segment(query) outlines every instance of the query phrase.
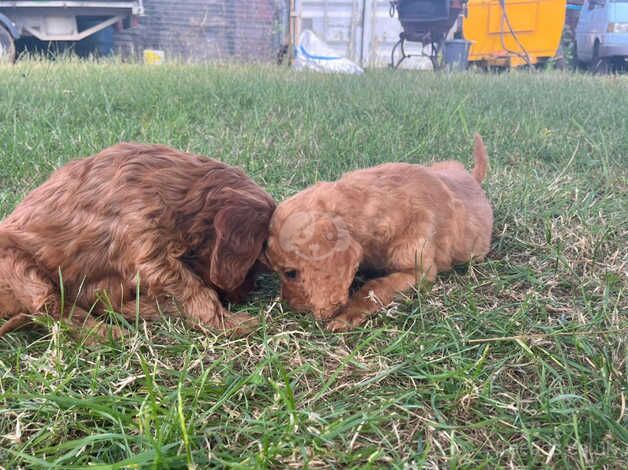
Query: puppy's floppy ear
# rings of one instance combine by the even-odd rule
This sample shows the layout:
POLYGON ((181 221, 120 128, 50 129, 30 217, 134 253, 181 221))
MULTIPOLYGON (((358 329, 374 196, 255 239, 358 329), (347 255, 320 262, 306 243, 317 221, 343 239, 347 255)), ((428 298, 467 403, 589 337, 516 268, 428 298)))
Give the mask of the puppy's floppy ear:
POLYGON ((310 267, 302 272, 309 303, 316 319, 327 319, 334 314, 338 307, 346 304, 349 298, 349 290, 363 257, 363 251, 361 246, 352 236, 346 224, 341 218, 333 216, 324 216, 307 226, 307 233, 311 237, 304 243, 299 243, 296 247, 297 252, 303 259, 304 265, 310 267))
POLYGON ((210 273, 210 281, 217 287, 226 291, 233 291, 243 283, 247 274, 260 254, 262 246, 268 235, 268 226, 271 214, 268 208, 255 204, 244 204, 228 206, 220 210, 214 218, 214 226, 216 234, 215 244, 211 258, 210 273))

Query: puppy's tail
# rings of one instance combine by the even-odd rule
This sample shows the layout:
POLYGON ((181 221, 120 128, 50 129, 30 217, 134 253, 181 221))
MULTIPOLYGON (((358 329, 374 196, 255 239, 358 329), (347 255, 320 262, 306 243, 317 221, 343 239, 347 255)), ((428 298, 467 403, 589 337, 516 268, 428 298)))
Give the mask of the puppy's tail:
POLYGON ((475 166, 472 171, 472 175, 475 180, 479 183, 483 181, 485 177, 487 172, 488 162, 488 156, 486 148, 480 134, 476 133, 474 137, 474 153, 475 166))

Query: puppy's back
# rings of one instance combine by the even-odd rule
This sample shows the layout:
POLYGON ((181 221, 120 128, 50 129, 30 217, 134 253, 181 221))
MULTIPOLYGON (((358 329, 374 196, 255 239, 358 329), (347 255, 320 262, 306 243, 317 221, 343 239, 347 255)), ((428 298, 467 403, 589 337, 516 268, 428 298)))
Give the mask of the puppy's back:
POLYGON ((484 191, 480 185, 486 174, 488 159, 481 137, 477 134, 474 149, 475 166, 471 172, 467 171, 462 163, 457 161, 438 162, 428 167, 409 163, 388 163, 365 169, 347 173, 336 183, 345 194, 352 194, 352 199, 359 202, 360 207, 353 211, 368 219, 375 217, 385 225, 398 228, 407 227, 408 221, 433 220, 436 233, 458 234, 454 238, 459 239, 453 246, 452 259, 458 263, 468 260, 470 254, 481 258, 488 250, 491 236, 493 219, 492 209, 484 191))
POLYGON ((257 194, 263 199, 272 199, 241 170, 219 161, 179 151, 164 145, 148 144, 122 143, 110 147, 93 156, 72 161, 55 171, 44 183, 27 195, 9 216, 1 223, 6 226, 35 229, 44 222, 53 223, 49 215, 57 210, 61 214, 69 214, 73 210, 75 215, 83 212, 113 217, 139 210, 146 210, 147 206, 178 206, 186 204, 185 197, 196 190, 216 195, 226 187, 234 187, 257 194), (39 215, 46 220, 38 220, 39 215))
POLYGON ((241 170, 221 162, 187 153, 162 145, 123 143, 108 148, 93 156, 73 161, 56 170, 43 184, 28 194, 9 216, 0 223, 0 229, 19 234, 30 254, 42 262, 50 269, 64 268, 66 277, 89 275, 101 272, 103 259, 115 266, 124 265, 129 251, 146 248, 140 242, 148 231, 154 233, 153 250, 184 252, 189 244, 210 243, 212 238, 213 218, 223 205, 238 198, 229 189, 236 189, 242 194, 250 194, 268 214, 268 220, 274 208, 274 200, 241 170))

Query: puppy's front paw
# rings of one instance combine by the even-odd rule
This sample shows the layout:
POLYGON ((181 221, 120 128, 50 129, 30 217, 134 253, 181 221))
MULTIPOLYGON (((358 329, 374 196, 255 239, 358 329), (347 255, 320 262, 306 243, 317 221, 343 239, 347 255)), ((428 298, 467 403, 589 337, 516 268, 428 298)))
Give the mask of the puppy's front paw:
POLYGON ((226 316, 224 325, 225 329, 225 333, 233 337, 241 337, 247 335, 259 326, 259 319, 246 313, 239 313, 237 314, 231 314, 226 316))
POLYGON ((333 332, 341 332, 348 331, 358 326, 364 322, 367 316, 364 312, 350 310, 342 311, 341 313, 326 324, 326 329, 333 332))

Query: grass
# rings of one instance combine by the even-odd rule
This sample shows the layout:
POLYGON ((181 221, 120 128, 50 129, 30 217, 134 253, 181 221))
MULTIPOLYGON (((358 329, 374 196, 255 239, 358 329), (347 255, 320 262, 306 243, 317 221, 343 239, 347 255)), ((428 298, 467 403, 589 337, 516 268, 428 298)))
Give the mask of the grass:
POLYGON ((329 334, 309 317, 296 315, 277 302, 277 280, 268 276, 248 304, 236 308, 259 316, 262 326, 248 338, 235 340, 201 335, 170 319, 152 325, 138 324, 130 337, 92 347, 76 342, 55 322, 36 332, 18 332, 0 339, 0 467, 7 468, 341 468, 512 468, 531 467, 624 468, 628 467, 626 415, 626 301, 627 251, 628 79, 559 73, 443 74, 379 71, 360 77, 323 76, 262 67, 165 66, 152 68, 133 65, 27 61, 14 67, 0 67, 0 217, 9 213, 20 198, 44 180, 51 171, 76 156, 89 155, 121 140, 164 143, 240 165, 279 200, 318 180, 337 178, 343 171, 387 161, 427 162, 454 157, 470 164, 472 133, 479 130, 488 145, 491 161, 487 190, 495 210, 494 245, 488 261, 471 267, 467 274, 443 274, 428 294, 403 299, 360 329, 347 334, 329 334))

